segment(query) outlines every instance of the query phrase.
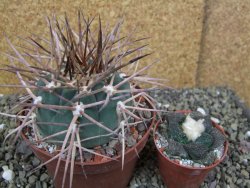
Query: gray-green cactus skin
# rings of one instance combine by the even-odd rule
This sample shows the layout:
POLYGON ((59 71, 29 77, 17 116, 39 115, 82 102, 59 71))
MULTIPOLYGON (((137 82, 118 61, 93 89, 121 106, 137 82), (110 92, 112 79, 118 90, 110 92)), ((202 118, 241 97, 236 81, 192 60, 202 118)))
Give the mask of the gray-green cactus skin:
MULTIPOLYGON (((37 111, 37 122, 59 123, 63 123, 69 125, 67 126, 54 125, 46 124, 41 124, 37 123, 41 136, 45 137, 62 131, 67 130, 70 123, 73 117, 72 111, 68 110, 62 110, 54 111, 47 109, 39 108, 37 111)), ((113 130, 118 127, 118 116, 116 111, 117 101, 123 101, 131 97, 131 93, 125 97, 115 100, 109 100, 108 104, 100 111, 101 105, 97 107, 86 108, 84 112, 88 115, 108 128, 113 130)), ((105 136, 101 136, 109 133, 107 131, 91 122, 84 117, 78 117, 78 124, 89 124, 79 128, 80 139, 86 139, 92 137, 97 136, 97 138, 87 140, 81 143, 83 147, 90 148, 101 145, 105 144, 115 135, 105 136)), ((46 91, 38 90, 36 95, 42 97, 42 103, 45 104, 67 106, 71 105, 66 101, 53 94, 46 91)), ((107 93, 103 91, 92 95, 82 97, 78 100, 83 104, 90 104, 95 102, 102 101, 106 99, 107 93)), ((56 88, 52 91, 55 92, 59 95, 69 100, 71 100, 77 93, 77 89, 56 88)), ((124 80, 117 72, 114 78, 113 86, 119 83, 124 80)), ((102 88, 105 84, 106 86, 105 81, 101 81, 92 88, 92 91, 102 88)), ((130 89, 130 83, 126 82, 117 89, 122 90, 126 90, 130 89)), ((63 141, 66 134, 64 134, 54 137, 53 136, 53 141, 63 141)), ((46 84, 42 81, 40 79, 37 83, 38 86, 43 86, 46 84)), ((112 97, 117 97, 122 94, 116 94, 112 97)))

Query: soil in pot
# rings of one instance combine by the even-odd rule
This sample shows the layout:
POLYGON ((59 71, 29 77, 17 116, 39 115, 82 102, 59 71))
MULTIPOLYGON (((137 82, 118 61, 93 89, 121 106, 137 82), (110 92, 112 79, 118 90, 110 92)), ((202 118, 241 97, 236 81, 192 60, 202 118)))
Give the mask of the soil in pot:
MULTIPOLYGON (((183 111, 178 111, 169 115, 175 116, 174 120, 179 123, 174 126, 180 126, 182 133, 175 139, 172 135, 171 139, 168 132, 169 137, 165 138, 164 134, 166 134, 162 129, 163 126, 167 132, 171 127, 171 131, 175 131, 172 126, 169 117, 166 118, 166 122, 156 126, 154 130, 154 140, 157 150, 157 155, 160 173, 163 178, 164 183, 166 184, 168 188, 198 188, 204 180, 209 171, 210 171, 220 163, 225 157, 227 153, 228 147, 228 143, 223 136, 219 136, 218 131, 221 135, 225 135, 222 127, 211 121, 209 117, 199 113, 200 119, 204 119, 209 118, 203 122, 204 129, 200 136, 198 135, 197 140, 190 140, 195 133, 191 135, 182 134, 185 129, 183 126, 187 120, 187 116, 194 114, 197 114, 197 112, 183 111), (206 149, 200 145, 204 144, 208 146, 209 140, 209 136, 203 137, 205 133, 209 133, 212 132, 212 139, 216 140, 211 140, 210 151, 208 148, 205 156, 202 152, 206 149), (211 127, 207 124, 209 119, 211 127), (197 149, 199 151, 197 155, 196 153, 197 149), (192 149, 188 146, 192 145, 192 149), (216 135, 213 132, 217 132, 216 135), (215 147, 212 147, 213 143, 215 147), (198 146, 196 145, 198 141, 198 146), (185 118, 181 120, 181 118, 185 118), (207 130, 211 128, 211 130, 207 130), (175 141, 178 140, 179 142, 175 141)), ((198 123, 199 118, 195 118, 198 123)), ((197 132, 195 129, 193 132, 197 132)))

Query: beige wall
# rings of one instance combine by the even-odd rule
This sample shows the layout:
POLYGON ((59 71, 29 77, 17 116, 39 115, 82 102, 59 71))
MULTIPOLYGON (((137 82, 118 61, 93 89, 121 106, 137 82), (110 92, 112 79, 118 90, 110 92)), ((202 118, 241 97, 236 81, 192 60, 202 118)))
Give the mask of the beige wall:
MULTIPOLYGON (((154 54, 144 60, 148 63, 160 58, 161 62, 151 70, 152 76, 168 78, 170 86, 175 86, 179 87, 195 85, 195 78, 196 64, 199 51, 199 45, 202 26, 203 0, 193 0, 184 2, 181 0, 130 0, 108 0, 110 1, 91 0, 87 1, 73 0, 56 1, 46 0, 42 1, 36 0, 15 1, 11 0, 1 0, 0 3, 0 27, 11 39, 15 44, 19 42, 13 36, 17 35, 26 36, 30 33, 42 34, 45 30, 45 15, 50 15, 54 12, 61 17, 65 11, 74 23, 77 11, 80 7, 87 15, 92 15, 100 14, 104 22, 113 24, 119 17, 125 17, 125 22, 123 28, 123 33, 130 32, 133 27, 137 26, 137 30, 141 36, 148 36, 152 38, 148 42, 154 54)), ((8 49, 6 41, 3 38, 2 32, 0 38, 0 51, 5 51, 8 49)), ((10 77, 0 76, 0 82, 8 82, 10 77)), ((7 61, 4 57, 0 56, 1 64, 7 61)))
POLYGON ((218 85, 227 85, 236 91, 241 97, 247 101, 250 107, 250 0, 220 0, 222 1, 209 0, 207 3, 206 15, 207 15, 203 31, 202 49, 200 53, 200 58, 197 79, 199 86, 218 85))
MULTIPOLYGON (((175 87, 187 87, 217 85, 227 85, 234 89, 245 99, 250 103, 250 95, 247 94, 250 89, 250 62, 249 64, 250 36, 250 5, 248 0, 244 0, 240 1, 236 0, 222 0, 220 1, 212 0, 105 0, 61 0, 0 0, 0 51, 8 51, 7 43, 4 39, 3 34, 4 31, 16 45, 20 42, 13 36, 29 36, 29 33, 44 34, 46 26, 44 16, 54 13, 61 17, 66 11, 73 23, 75 23, 76 13, 79 8, 83 10, 85 14, 91 16, 100 14, 104 23, 109 23, 113 24, 117 18, 124 17, 125 21, 123 28, 123 33, 129 32, 135 25, 141 36, 150 36, 149 44, 154 54, 144 62, 148 63, 156 59, 160 59, 162 61, 149 72, 154 76, 163 77, 169 79, 169 85, 175 87)), ((15 82, 12 76, 1 73, 0 79, 0 83, 4 83, 15 82)), ((7 59, 1 55, 0 60, 1 65, 7 62, 7 59)), ((0 89, 0 93, 11 92, 8 90, 0 89)))

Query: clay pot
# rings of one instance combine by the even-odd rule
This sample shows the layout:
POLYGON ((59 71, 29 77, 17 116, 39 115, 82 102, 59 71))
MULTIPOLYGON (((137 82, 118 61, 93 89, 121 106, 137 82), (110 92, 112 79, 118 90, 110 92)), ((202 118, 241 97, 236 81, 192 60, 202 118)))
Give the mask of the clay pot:
MULTIPOLYGON (((86 178, 82 170, 82 166, 80 162, 75 162, 74 167, 73 183, 72 187, 75 188, 126 188, 132 176, 134 168, 138 159, 138 155, 145 145, 148 139, 149 134, 152 127, 155 123, 155 113, 154 117, 149 128, 140 141, 133 147, 127 150, 125 154, 124 167, 122 171, 122 167, 121 156, 115 157, 114 160, 109 160, 99 162, 83 163, 85 172, 88 178, 86 178)), ((38 148, 29 141, 23 133, 22 138, 30 145, 32 150, 37 157, 43 162, 46 162, 54 156, 43 150, 38 148)), ((56 178, 54 182, 56 188, 62 188, 62 181, 64 173, 65 160, 62 160, 60 164, 59 170, 56 178)), ((46 165, 48 172, 51 177, 54 177, 54 175, 57 163, 57 159, 56 159, 46 165)), ((69 181, 70 173, 68 169, 68 173, 65 185, 65 188, 69 188, 69 181)))
MULTIPOLYGON (((180 165, 174 162, 168 158, 162 153, 163 151, 157 147, 157 157, 159 168, 159 170, 164 182, 167 186, 169 188, 199 188, 202 183, 206 177, 209 171, 210 171, 223 161, 227 154, 228 148, 228 142, 227 140, 224 144, 224 151, 223 155, 220 160, 218 160, 213 164, 204 168, 188 167, 180 165)), ((222 127, 218 125, 214 122, 212 122, 214 127, 216 128, 225 135, 225 133, 222 127)), ((191 111, 178 111, 178 113, 188 113, 191 111)), ((154 133, 157 129, 158 125, 158 123, 154 129, 154 133)), ((156 140, 155 133, 154 135, 154 140, 156 146, 156 140)))

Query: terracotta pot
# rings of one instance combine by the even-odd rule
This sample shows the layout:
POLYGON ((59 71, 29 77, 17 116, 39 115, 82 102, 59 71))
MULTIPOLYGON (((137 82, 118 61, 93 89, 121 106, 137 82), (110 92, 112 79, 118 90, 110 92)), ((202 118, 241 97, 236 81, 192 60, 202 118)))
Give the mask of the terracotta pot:
MULTIPOLYGON (((125 188, 128 184, 132 176, 134 168, 138 159, 138 155, 145 145, 148 139, 149 134, 152 127, 155 123, 155 112, 154 117, 149 128, 140 141, 133 147, 127 150, 125 154, 124 167, 122 171, 122 167, 121 156, 116 157, 115 160, 111 160, 102 162, 98 162, 84 163, 84 168, 87 178, 86 178, 82 171, 81 162, 75 162, 74 166, 73 187, 74 188, 125 188)), ((30 145, 32 150, 37 157, 43 162, 46 162, 54 156, 43 150, 38 148, 29 141, 23 133, 22 138, 30 145)), ((54 183, 56 188, 62 188, 62 181, 64 173, 65 160, 62 160, 60 166, 57 176, 54 183)), ((51 177, 54 177, 54 175, 57 163, 57 160, 54 160, 46 165, 48 172, 51 177)), ((67 180, 66 178, 65 188, 69 188, 69 181, 70 173, 68 170, 67 180)))
MULTIPOLYGON (((157 147, 157 157, 160 173, 162 177, 164 182, 167 186, 169 188, 199 188, 199 187, 206 177, 209 171, 210 171, 214 168, 220 163, 222 162, 227 154, 228 148, 228 142, 227 140, 224 144, 224 151, 223 155, 220 160, 218 160, 213 164, 207 167, 202 168, 190 167, 183 166, 176 163, 171 160, 164 155, 161 150, 157 147)), ((212 122, 214 127, 216 128, 225 135, 223 128, 215 123, 216 122, 212 122)), ((191 111, 178 111, 178 113, 188 113, 191 111)), ((158 125, 158 123, 154 129, 154 134, 157 129, 158 125)), ((155 134, 154 135, 154 140, 156 146, 156 141, 155 134)))

